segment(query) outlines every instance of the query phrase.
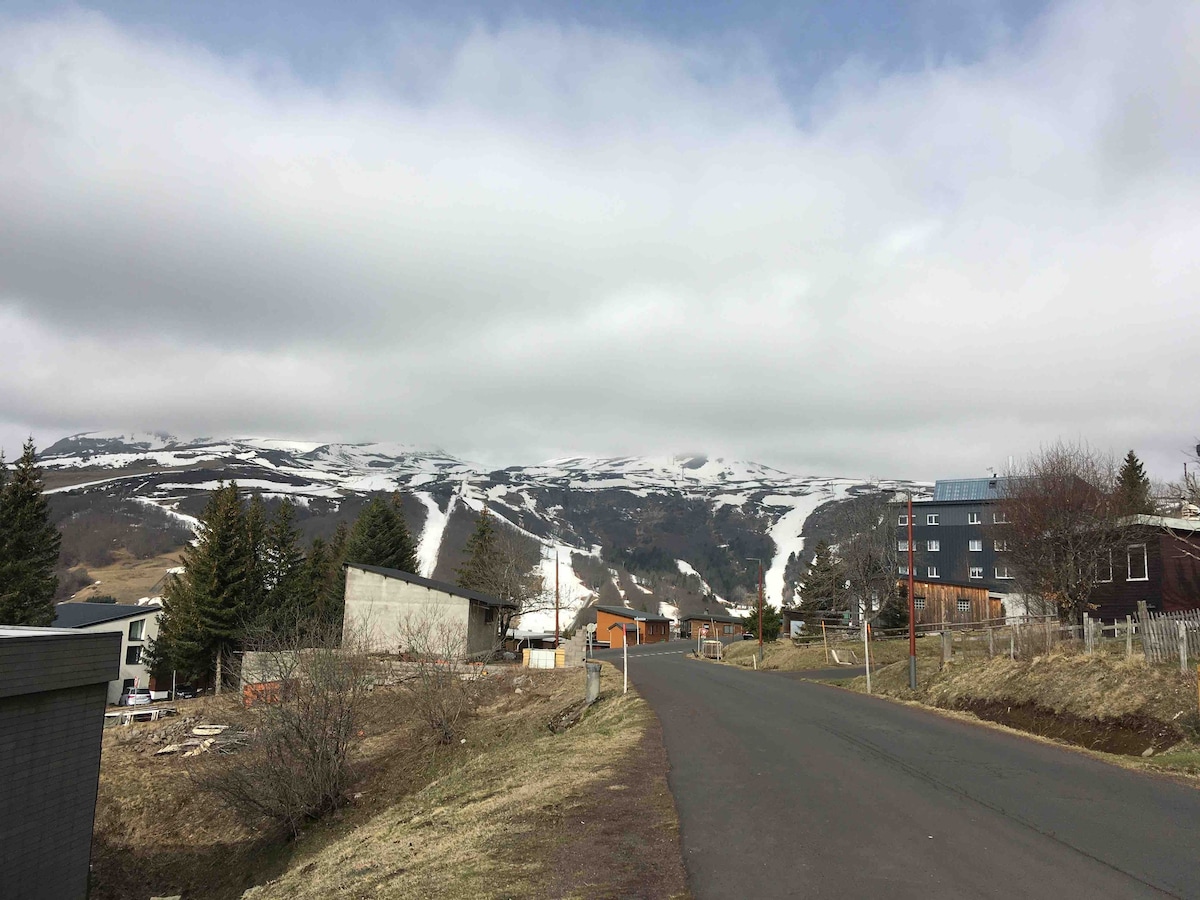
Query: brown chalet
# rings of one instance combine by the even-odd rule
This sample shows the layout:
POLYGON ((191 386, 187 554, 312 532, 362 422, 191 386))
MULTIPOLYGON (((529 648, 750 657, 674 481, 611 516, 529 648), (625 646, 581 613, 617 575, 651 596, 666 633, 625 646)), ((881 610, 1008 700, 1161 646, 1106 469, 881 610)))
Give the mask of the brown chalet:
POLYGON ((624 646, 627 634, 629 645, 663 642, 670 640, 670 628, 671 620, 667 617, 629 608, 612 606, 596 606, 597 641, 608 641, 611 648, 616 648, 624 646), (611 627, 615 625, 622 625, 625 627, 611 627))
POLYGON ((1136 615, 1138 601, 1145 601, 1150 611, 1167 612, 1200 608, 1200 520, 1140 515, 1124 520, 1128 537, 1108 558, 1100 561, 1100 578, 1091 595, 1092 615, 1103 620, 1123 619, 1128 615, 1136 615))
POLYGON ((706 625, 707 631, 704 636, 711 639, 735 638, 741 635, 744 629, 744 620, 723 613, 721 614, 697 614, 685 616, 681 620, 681 636, 695 639, 701 634, 706 625))

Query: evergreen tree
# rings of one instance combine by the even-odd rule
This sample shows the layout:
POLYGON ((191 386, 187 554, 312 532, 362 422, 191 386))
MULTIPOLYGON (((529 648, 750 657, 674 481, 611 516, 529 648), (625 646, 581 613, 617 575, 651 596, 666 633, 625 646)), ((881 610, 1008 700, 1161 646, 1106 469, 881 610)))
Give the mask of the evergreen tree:
POLYGON ((263 609, 259 617, 260 623, 267 628, 288 625, 310 617, 312 613, 309 603, 307 561, 299 546, 299 531, 295 525, 295 508, 291 500, 284 500, 266 529, 260 569, 263 590, 265 594, 263 609))
POLYGON ((247 630, 249 615, 258 609, 253 594, 257 578, 257 562, 251 554, 245 512, 237 484, 232 482, 214 491, 200 518, 201 526, 196 543, 183 552, 183 574, 172 579, 164 592, 164 610, 158 638, 151 651, 156 668, 170 667, 203 677, 214 670, 217 658, 239 648, 247 630))
POLYGON ((503 589, 501 569, 503 565, 497 544, 497 537, 491 514, 485 508, 479 517, 475 530, 466 543, 465 550, 467 557, 463 565, 456 570, 457 582, 459 586, 500 598, 503 589))
POLYGON ((312 542, 302 573, 302 619, 318 625, 327 625, 332 624, 330 611, 337 606, 330 602, 338 580, 333 555, 329 545, 321 537, 315 537, 312 542))
POLYGON ((267 583, 268 524, 265 510, 260 493, 256 492, 251 497, 243 512, 244 546, 246 577, 244 587, 244 607, 241 614, 244 625, 257 628, 271 624, 266 620, 271 618, 267 601, 268 590, 267 583))
POLYGON ((396 569, 407 572, 415 572, 417 568, 416 549, 401 511, 399 495, 394 493, 390 499, 376 497, 364 509, 350 532, 346 542, 345 562, 396 569))
POLYGON ((1116 491, 1116 499, 1120 514, 1125 515, 1145 514, 1152 515, 1157 511, 1151 495, 1151 487, 1149 479, 1145 473, 1143 465, 1132 449, 1130 450, 1124 460, 1118 476, 1116 491))
POLYGON ((825 611, 841 609, 844 605, 845 583, 846 575, 843 567, 833 553, 826 541, 820 541, 817 546, 813 560, 809 565, 801 593, 803 609, 814 611, 825 611))
MULTIPOLYGON (((768 642, 776 640, 779 636, 782 629, 783 620, 779 610, 774 606, 764 603, 762 610, 761 636, 764 641, 768 642)), ((743 626, 746 631, 756 635, 760 634, 759 611, 756 604, 743 620, 743 626)))
POLYGON ((33 442, 31 437, 26 443, 10 477, 0 457, 0 624, 43 626, 50 625, 54 618, 53 599, 59 583, 55 570, 59 557, 61 534, 51 522, 33 442))

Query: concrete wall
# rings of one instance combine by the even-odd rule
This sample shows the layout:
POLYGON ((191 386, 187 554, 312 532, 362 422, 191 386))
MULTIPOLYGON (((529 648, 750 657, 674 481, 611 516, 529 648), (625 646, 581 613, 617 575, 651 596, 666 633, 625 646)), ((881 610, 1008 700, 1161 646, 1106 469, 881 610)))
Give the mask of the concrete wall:
POLYGON ((117 637, 112 634, 81 635, 73 629, 0 629, 0 896, 25 900, 81 900, 86 897, 107 682, 116 674, 117 637))
MULTIPOLYGON (((403 625, 406 620, 426 632, 432 629, 448 631, 459 655, 491 647, 490 637, 479 638, 479 629, 483 627, 482 613, 474 613, 475 627, 471 628, 473 604, 467 599, 430 588, 351 567, 347 567, 344 619, 344 639, 348 641, 364 637, 373 652, 399 652, 410 648, 403 646, 403 625)), ((445 640, 433 638, 434 649, 440 652, 450 650, 445 640)))

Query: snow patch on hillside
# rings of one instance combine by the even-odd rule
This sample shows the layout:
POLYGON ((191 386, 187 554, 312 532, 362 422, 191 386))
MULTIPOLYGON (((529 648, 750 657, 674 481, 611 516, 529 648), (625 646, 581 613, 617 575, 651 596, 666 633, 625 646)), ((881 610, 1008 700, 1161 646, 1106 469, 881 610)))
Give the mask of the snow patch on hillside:
POLYGON ((554 591, 556 572, 556 552, 558 556, 557 570, 559 589, 559 620, 561 629, 568 627, 578 611, 596 596, 584 586, 573 567, 571 555, 582 551, 564 544, 543 543, 542 557, 537 569, 541 577, 548 608, 526 613, 520 617, 519 627, 522 631, 553 632, 555 624, 554 591))
POLYGON ((790 507, 767 532, 775 546, 775 554, 764 576, 764 601, 775 606, 781 606, 785 577, 785 569, 789 556, 793 553, 799 555, 803 552, 804 540, 801 534, 805 521, 814 510, 823 504, 845 496, 847 485, 830 483, 815 488, 812 492, 801 496, 769 495, 762 500, 763 506, 780 507, 790 507))
POLYGON ((435 570, 446 525, 453 508, 455 498, 452 497, 445 512, 441 510, 434 499, 428 493, 418 492, 413 495, 426 507, 426 518, 417 549, 418 574, 429 579, 435 570))

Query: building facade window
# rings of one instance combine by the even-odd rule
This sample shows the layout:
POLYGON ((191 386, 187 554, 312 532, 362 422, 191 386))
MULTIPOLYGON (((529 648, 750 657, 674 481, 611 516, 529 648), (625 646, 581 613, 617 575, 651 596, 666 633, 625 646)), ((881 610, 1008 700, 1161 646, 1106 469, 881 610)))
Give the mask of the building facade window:
POLYGON ((1009 521, 1006 512, 997 512, 993 514, 993 524, 1007 524, 1009 521))
POLYGON ((133 665, 141 663, 142 645, 139 645, 128 646, 125 660, 126 664, 133 665))
POLYGON ((1127 581, 1149 581, 1146 544, 1134 544, 1127 547, 1127 581))
POLYGON ((908 519, 907 514, 900 514, 898 517, 898 526, 906 526, 908 523, 908 519))
POLYGON ((905 576, 909 575, 908 574, 908 565, 898 565, 898 574, 905 576))
POLYGON ((1112 550, 1110 550, 1099 558, 1097 565, 1097 581, 1104 583, 1111 582, 1113 578, 1112 550))
POLYGON ((983 579, 983 567, 969 567, 969 578, 974 580, 983 579))
POLYGON ((1008 552, 1009 548, 1008 540, 994 540, 994 552, 1008 552))
POLYGON ((1010 568, 1007 566, 997 566, 995 569, 995 577, 999 580, 1011 580, 1013 576, 1012 576, 1010 568))
POLYGON ((919 611, 923 611, 925 608, 925 597, 915 597, 914 600, 914 604, 915 610, 919 611))
POLYGON ((725 624, 723 627, 723 634, 729 635, 733 633, 733 626, 730 624, 725 624))
POLYGON ((926 543, 926 550, 929 552, 940 552, 940 540, 927 540, 926 543))
POLYGON ((897 547, 898 551, 905 552, 908 550, 909 545, 907 540, 897 541, 897 547))
POLYGON ((131 641, 139 641, 143 640, 144 633, 145 619, 135 621, 130 623, 128 631, 128 639, 131 641))
POLYGON ((926 518, 927 520, 927 525, 934 526, 939 525, 939 514, 927 514, 926 518))
POLYGON ((938 571, 938 567, 931 566, 927 568, 927 577, 931 579, 935 579, 940 577, 938 571))
POLYGON ((959 598, 957 601, 957 610, 960 614, 969 613, 970 611, 970 603, 969 599, 959 598))
POLYGON ((981 517, 979 513, 975 512, 970 512, 972 513, 968 513, 968 520, 967 524, 972 525, 977 525, 981 524, 981 517))
POLYGON ((982 539, 973 539, 969 541, 969 552, 982 552, 983 543, 982 539))

